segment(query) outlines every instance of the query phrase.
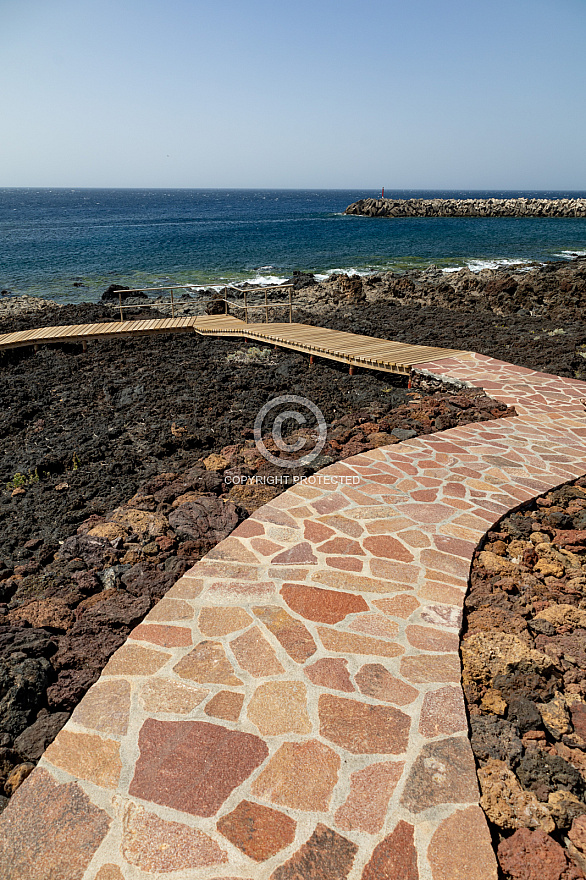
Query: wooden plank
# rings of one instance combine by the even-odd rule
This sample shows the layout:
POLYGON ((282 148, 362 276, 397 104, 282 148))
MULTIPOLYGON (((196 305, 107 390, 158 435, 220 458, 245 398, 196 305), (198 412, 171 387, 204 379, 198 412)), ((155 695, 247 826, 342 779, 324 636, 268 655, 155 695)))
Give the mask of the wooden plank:
POLYGON ((410 365, 454 356, 461 357, 469 354, 459 350, 417 345, 295 323, 278 322, 263 324, 249 324, 231 315, 212 316, 152 318, 120 322, 112 321, 93 324, 67 325, 21 331, 0 335, 0 349, 44 342, 88 338, 124 338, 128 336, 193 330, 204 335, 238 336, 298 351, 315 354, 321 357, 343 363, 361 365, 389 372, 409 373, 410 365))

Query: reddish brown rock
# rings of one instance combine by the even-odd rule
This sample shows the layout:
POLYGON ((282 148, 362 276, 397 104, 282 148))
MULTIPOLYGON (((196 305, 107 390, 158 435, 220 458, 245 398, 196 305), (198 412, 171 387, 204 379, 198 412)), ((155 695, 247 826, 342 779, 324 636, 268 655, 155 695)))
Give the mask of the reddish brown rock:
POLYGON ((322 694, 319 699, 320 732, 323 737, 356 754, 400 754, 406 751, 408 742, 411 720, 408 715, 393 707, 375 706, 357 701, 328 694, 322 694))
POLYGON ((586 854, 586 815, 582 815, 573 819, 572 825, 568 833, 568 837, 574 845, 581 853, 586 854))
MULTIPOLYGON (((361 594, 370 592, 375 593, 388 593, 390 588, 389 583, 389 579, 384 580, 367 577, 339 571, 318 570, 312 576, 313 581, 338 589, 354 592, 361 594)), ((406 589, 406 587, 399 587, 399 589, 406 589)))
POLYGON ((417 583, 421 573, 419 566, 387 559, 375 557, 370 562, 370 567, 372 574, 376 577, 381 578, 387 581, 387 593, 389 592, 388 583, 393 584, 393 589, 410 589, 417 583))
POLYGON ((339 569, 343 571, 356 572, 362 572, 364 565, 364 561, 352 556, 340 557, 327 556, 325 561, 327 566, 330 568, 339 569))
POLYGON ((385 657, 394 657, 403 653, 405 648, 395 643, 360 635, 322 627, 318 627, 318 633, 323 645, 328 650, 348 654, 358 654, 377 655, 385 657))
POLYGON ((430 692, 425 695, 420 716, 419 732, 425 737, 431 738, 441 735, 448 735, 467 730, 468 725, 462 692, 460 687, 444 687, 439 690, 430 692))
POLYGON ((378 600, 373 603, 386 614, 404 619, 409 617, 417 607, 421 604, 413 595, 405 594, 386 599, 378 600))
MULTIPOLYGON (((194 615, 193 607, 187 602, 180 598, 173 598, 167 595, 159 601, 149 613, 147 622, 151 623, 155 621, 162 622, 184 620, 191 620, 194 615)), ((189 584, 195 582, 188 578, 184 578, 172 588, 173 593, 179 593, 179 588, 182 581, 189 584)), ((188 594, 191 595, 191 589, 187 589, 188 594)))
POLYGON ((158 671, 170 658, 171 654, 146 648, 140 645, 126 643, 113 654, 102 672, 103 676, 113 675, 120 676, 151 675, 158 671))
POLYGON ((244 609, 230 606, 226 607, 208 606, 201 609, 198 618, 198 626, 201 633, 207 637, 214 637, 223 636, 233 632, 246 628, 252 621, 251 617, 244 609))
POLYGON ((324 811, 328 810, 332 793, 337 781, 341 761, 337 753, 315 739, 300 743, 288 742, 281 745, 269 762, 252 784, 252 793, 260 799, 267 799, 276 804, 302 810, 317 811, 324 811))
POLYGON ((230 813, 221 818, 216 825, 218 829, 231 843, 257 862, 265 861, 293 842, 297 823, 292 819, 279 811, 244 800, 230 813))
POLYGON ((276 555, 272 560, 272 564, 277 565, 294 565, 301 564, 305 565, 309 564, 312 565, 317 564, 317 559, 313 553, 311 545, 307 542, 303 542, 295 545, 288 549, 276 555))
POLYGON ((267 757, 268 749, 264 741, 255 736, 206 722, 186 721, 162 721, 147 719, 139 734, 140 754, 129 790, 131 795, 203 817, 213 816, 232 791, 246 779, 267 757))
POLYGON ((173 821, 166 821, 137 805, 130 803, 126 808, 123 820, 122 853, 126 861, 148 873, 171 872, 186 869, 200 868, 222 864, 228 861, 227 855, 211 837, 201 831, 173 821))
POLYGON ((297 662, 302 663, 315 653, 317 648, 311 635, 302 623, 289 615, 279 606, 254 607, 254 613, 277 639, 290 656, 297 662))
POLYGON ((180 677, 201 683, 211 683, 232 686, 242 685, 242 681, 235 675, 232 665, 227 658, 221 642, 202 641, 188 654, 175 665, 174 670, 180 677))
POLYGON ((126 880, 119 867, 111 863, 103 865, 95 876, 94 880, 126 880))
MULTIPOLYGON (((275 585, 273 581, 258 581, 258 568, 252 568, 245 576, 241 571, 235 580, 226 579, 214 582, 207 588, 206 596, 225 601, 250 602, 269 601, 275 592, 275 585), (251 582, 247 582, 248 576, 251 582)), ((214 576, 223 576, 215 573, 214 576)))
POLYGON ((284 668, 277 658, 274 650, 256 625, 232 641, 230 646, 240 667, 257 679, 280 674, 284 672, 284 668))
POLYGON ((361 615, 348 624, 348 628, 355 632, 367 634, 376 637, 387 639, 396 637, 399 631, 399 626, 395 621, 389 620, 384 614, 371 613, 361 615))
POLYGON ((339 827, 348 831, 362 831, 372 834, 377 833, 383 826, 387 812, 389 801, 401 776, 405 765, 401 762, 386 762, 370 765, 351 774, 350 780, 351 786, 350 794, 343 806, 338 809, 335 815, 336 823, 339 827))
MULTIPOLYGON (((203 589, 203 580, 195 576, 191 576, 188 574, 180 578, 176 582, 166 594, 165 597, 166 600, 194 600, 200 595, 203 589)), ((191 616, 193 618, 193 609, 191 616)))
POLYGON ((193 687, 185 683, 164 679, 155 678, 146 681, 139 692, 139 701, 147 713, 169 713, 186 714, 190 712, 210 694, 208 689, 193 687))
POLYGON ((571 872, 571 864, 562 847, 548 835, 540 829, 533 831, 526 828, 520 828, 510 837, 500 842, 497 850, 498 858, 501 867, 512 880, 572 880, 577 880, 583 876, 576 868, 571 872))
POLYGON ((318 513, 323 515, 330 514, 348 507, 348 499, 338 494, 331 492, 331 493, 311 502, 311 505, 318 513))
POLYGON ((49 627, 47 628, 67 631, 74 623, 74 614, 62 599, 41 599, 31 601, 9 612, 8 619, 12 625, 29 625, 34 628, 49 627))
POLYGON ((474 760, 468 738, 461 737, 437 741, 425 745, 412 768, 406 784, 401 801, 411 812, 418 813, 431 807, 448 803, 478 803, 479 794, 474 760))
POLYGON ((327 688, 348 692, 353 692, 354 688, 351 682, 347 668, 347 660, 340 658, 324 658, 317 661, 313 664, 305 668, 304 672, 309 679, 313 684, 327 688))
POLYGON ((204 711, 206 715, 234 722, 238 720, 244 699, 244 694, 228 691, 221 691, 212 698, 206 705, 204 711))
MULTIPOLYGON (((458 810, 440 824, 432 838, 427 854, 432 871, 433 880, 497 880, 497 867, 490 834, 482 810, 476 805, 463 810, 458 810)), ((529 880, 529 875, 525 875, 524 880, 529 880)), ((540 873, 539 880, 544 880, 540 873)))
MULTIPOLYGON (((356 538, 360 536, 364 530, 362 525, 358 521, 337 514, 323 516, 320 520, 320 525, 324 525, 328 528, 332 528, 348 536, 356 538)), ((325 541, 325 538, 320 539, 325 541)))
POLYGON ((72 716, 72 720, 84 726, 106 734, 124 736, 127 731, 130 706, 130 684, 126 681, 121 679, 109 681, 98 681, 88 692, 76 708, 72 716))
POLYGON ((400 541, 389 535, 376 535, 363 539, 363 546, 371 553, 375 556, 404 562, 412 562, 415 558, 408 548, 400 541))
POLYGON ((286 733, 295 733, 302 734, 311 732, 312 727, 307 710, 307 691, 305 686, 302 682, 292 681, 276 681, 261 683, 250 700, 247 710, 247 716, 263 735, 280 735, 286 733))
POLYGON ((323 524, 312 520, 307 520, 304 525, 304 537, 313 544, 317 544, 322 542, 334 535, 334 530, 323 524))
POLYGON ((364 551, 359 543, 349 538, 337 537, 326 542, 318 547, 319 551, 327 554, 334 555, 365 556, 364 551))
POLYGON ((586 703, 575 703, 570 706, 572 724, 575 731, 583 740, 586 740, 586 703))
POLYGON ((456 633, 450 633, 431 627, 425 627, 417 625, 406 626, 406 633, 408 641, 412 646, 421 650, 428 651, 449 652, 458 650, 459 638, 456 633))
POLYGON ((43 878, 57 878, 61 880, 81 880, 92 858, 108 832, 111 820, 107 814, 92 804, 78 785, 70 783, 60 786, 46 770, 38 768, 15 793, 0 820, 0 876, 5 880, 39 880, 43 878))
POLYGON ((263 557, 273 557, 279 550, 283 550, 283 545, 267 539, 258 537, 260 538, 253 538, 250 543, 254 550, 255 550, 263 557))
POLYGON ((145 641, 164 647, 169 647, 188 646, 192 644, 192 636, 191 631, 185 627, 179 627, 160 624, 152 624, 142 623, 131 632, 129 637, 135 640, 145 641))
POLYGON ((382 664, 365 664, 354 678, 362 694, 384 701, 400 705, 407 705, 415 700, 419 693, 415 688, 391 675, 382 664))
POLYGON ((361 880, 403 880, 419 880, 419 875, 417 861, 417 854, 414 843, 414 827, 401 819, 392 833, 386 837, 375 848, 373 853, 362 874, 361 880))
POLYGON ((246 548, 240 540, 232 535, 223 540, 207 554, 207 559, 213 559, 256 564, 258 564, 258 559, 256 555, 246 548))
POLYGON ((309 840, 285 863, 277 868, 271 875, 270 880, 346 880, 352 867, 358 846, 320 823, 316 828, 309 840))
POLYGON ((460 661, 457 654, 434 655, 429 653, 419 655, 406 657, 401 660, 401 672, 404 677, 415 683, 440 682, 460 682, 460 661))
POLYGON ((45 752, 45 759, 56 766, 81 779, 88 780, 106 788, 117 788, 122 766, 120 756, 120 746, 118 742, 95 735, 73 732, 64 728, 45 752))
POLYGON ((368 604, 361 596, 296 584, 284 584, 281 591, 287 605, 294 611, 309 620, 325 623, 334 624, 344 619, 347 615, 368 610, 368 604))

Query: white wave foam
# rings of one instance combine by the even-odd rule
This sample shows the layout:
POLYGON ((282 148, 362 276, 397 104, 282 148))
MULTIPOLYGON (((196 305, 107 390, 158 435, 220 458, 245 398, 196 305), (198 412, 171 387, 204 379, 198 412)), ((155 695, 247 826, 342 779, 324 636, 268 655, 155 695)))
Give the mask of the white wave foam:
POLYGON ((253 277, 245 280, 247 282, 239 282, 234 286, 239 286, 245 283, 253 284, 259 286, 269 286, 282 284, 288 281, 289 277, 283 277, 275 275, 266 275, 258 274, 253 277))
POLYGON ((373 274, 378 271, 386 271, 380 269, 368 268, 359 270, 352 267, 350 268, 334 268, 328 271, 324 274, 319 274, 315 273, 314 277, 319 281, 324 281, 330 279, 332 276, 340 274, 345 274, 349 276, 355 275, 365 277, 373 274))
MULTIPOLYGON (((496 269, 502 267, 514 267, 519 271, 528 271, 535 261, 530 261, 519 259, 502 258, 502 259, 483 260, 481 259, 470 260, 465 263, 465 266, 474 273, 478 273, 485 269, 496 269)), ((446 267, 441 270, 445 273, 451 273, 460 271, 463 267, 458 265, 457 267, 446 267)))
POLYGON ((582 250, 565 250, 559 253, 554 254, 554 256, 561 257, 568 259, 572 259, 576 257, 582 256, 586 256, 586 249, 582 250))

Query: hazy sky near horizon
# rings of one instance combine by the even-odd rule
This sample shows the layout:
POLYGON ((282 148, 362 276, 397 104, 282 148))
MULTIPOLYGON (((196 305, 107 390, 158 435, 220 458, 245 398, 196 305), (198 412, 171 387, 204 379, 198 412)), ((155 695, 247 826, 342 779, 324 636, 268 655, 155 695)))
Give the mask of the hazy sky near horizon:
POLYGON ((0 0, 2 63, 0 78, 0 186, 63 187, 196 187, 338 188, 585 189, 586 0, 297 0, 293 3, 253 0, 0 0))

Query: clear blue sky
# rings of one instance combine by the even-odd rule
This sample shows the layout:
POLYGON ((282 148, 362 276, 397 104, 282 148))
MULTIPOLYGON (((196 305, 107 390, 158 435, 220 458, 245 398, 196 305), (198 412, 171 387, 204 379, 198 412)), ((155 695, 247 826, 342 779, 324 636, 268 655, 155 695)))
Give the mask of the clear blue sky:
POLYGON ((586 189, 586 0, 265 0, 0 0, 1 65, 0 82, 0 186, 377 188, 586 189))

